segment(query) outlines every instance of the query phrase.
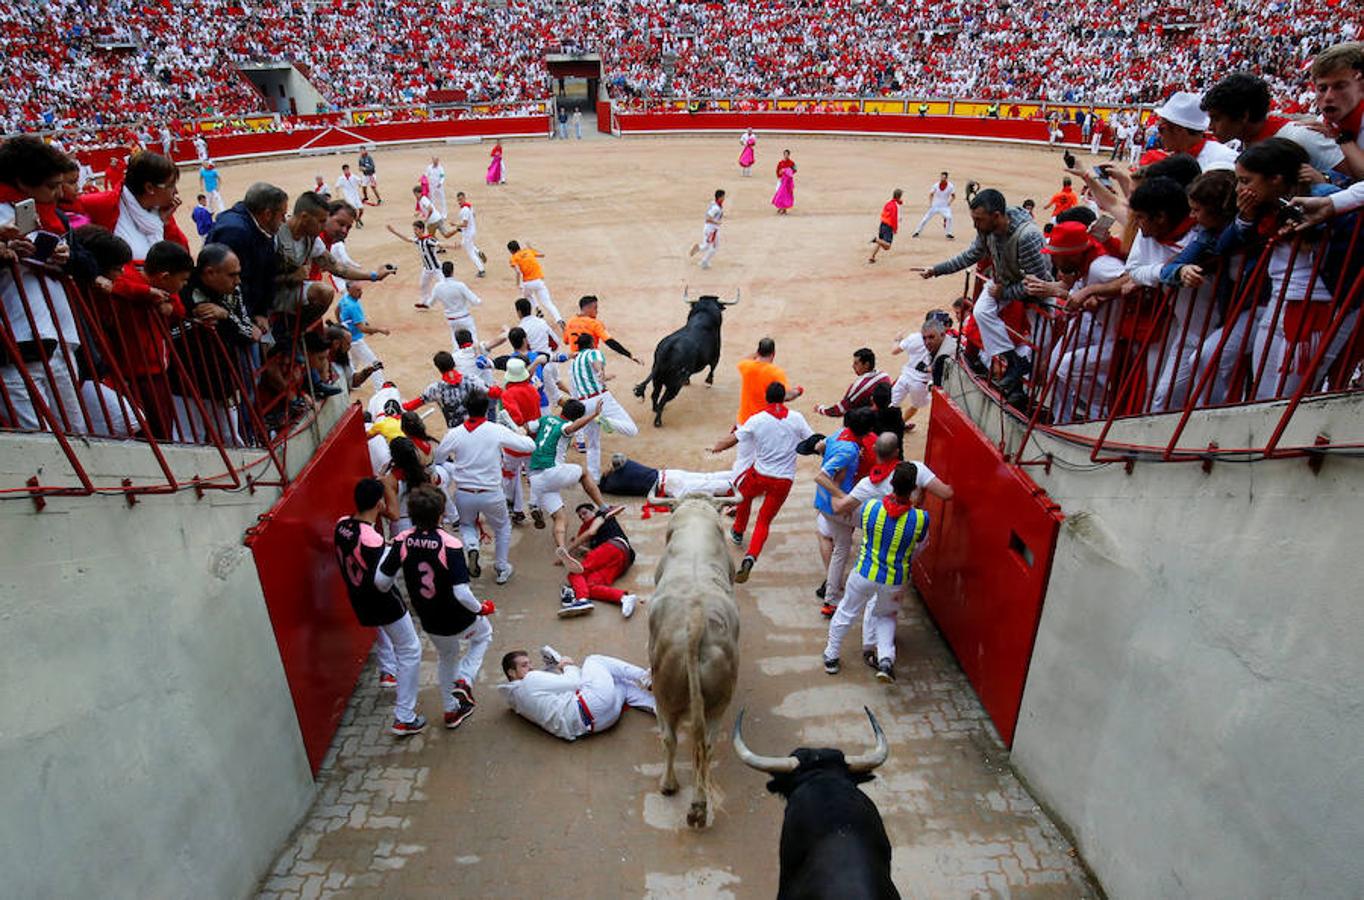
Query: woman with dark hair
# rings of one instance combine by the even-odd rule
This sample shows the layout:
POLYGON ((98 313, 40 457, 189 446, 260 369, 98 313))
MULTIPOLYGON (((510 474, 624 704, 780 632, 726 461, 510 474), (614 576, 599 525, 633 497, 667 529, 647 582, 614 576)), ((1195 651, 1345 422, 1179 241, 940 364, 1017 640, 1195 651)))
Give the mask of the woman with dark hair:
MULTIPOLYGON (((1299 238, 1279 238, 1279 233, 1289 222, 1283 210, 1295 195, 1327 195, 1339 189, 1332 185, 1309 185, 1301 180, 1301 170, 1308 161, 1307 151, 1289 139, 1274 137, 1254 145, 1239 156, 1236 165, 1238 215, 1219 240, 1217 251, 1224 255, 1244 249, 1249 260, 1268 244, 1270 254, 1267 270, 1270 291, 1265 315, 1261 315, 1253 345, 1255 399, 1268 399, 1295 393, 1320 348, 1337 307, 1332 298, 1338 287, 1347 287, 1360 268, 1362 253, 1356 248, 1351 258, 1350 246, 1356 215, 1341 216, 1318 228, 1303 232, 1299 238)), ((1359 313, 1357 307, 1348 312, 1313 376, 1314 383, 1321 383, 1352 333, 1359 313)))
POLYGON ((412 526, 408 513, 407 499, 411 491, 424 484, 433 484, 447 495, 447 518, 457 521, 459 515, 450 513, 453 507, 448 501, 450 477, 442 466, 429 466, 424 462, 415 442, 408 436, 393 438, 389 445, 391 459, 381 479, 385 486, 389 508, 398 512, 392 533, 398 534, 412 526))
POLYGON ((87 427, 77 397, 75 381, 81 337, 76 316, 60 278, 71 264, 71 247, 67 240, 70 228, 57 207, 69 158, 37 137, 23 136, 0 142, 0 298, 3 302, 3 325, 16 343, 18 358, 11 358, 5 347, 0 346, 0 375, 6 400, 0 403, 0 421, 11 427, 35 430, 48 425, 36 412, 25 372, 57 421, 66 431, 83 432, 87 427))
POLYGON ((173 162, 164 156, 147 152, 135 154, 129 164, 121 187, 80 197, 81 205, 94 223, 101 225, 125 240, 133 250, 134 260, 142 260, 151 246, 162 240, 170 240, 189 249, 188 240, 174 221, 173 214, 180 204, 177 188, 179 173, 173 162))

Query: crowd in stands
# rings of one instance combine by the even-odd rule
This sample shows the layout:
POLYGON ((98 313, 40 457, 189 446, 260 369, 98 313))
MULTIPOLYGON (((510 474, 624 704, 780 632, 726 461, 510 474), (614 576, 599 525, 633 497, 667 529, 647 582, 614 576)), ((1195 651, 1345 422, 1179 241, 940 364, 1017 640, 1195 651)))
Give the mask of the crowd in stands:
POLYGON ((18 0, 0 10, 0 51, 8 61, 0 90, 0 132, 87 127, 131 121, 180 122, 194 117, 276 111, 239 72, 240 63, 284 60, 297 63, 332 108, 406 105, 446 97, 510 104, 547 97, 552 89, 545 57, 550 52, 579 49, 600 53, 611 94, 616 97, 825 96, 831 95, 1010 98, 1104 104, 1156 103, 1173 90, 1203 90, 1225 71, 1245 67, 1264 74, 1281 109, 1303 111, 1309 100, 1301 68, 1319 48, 1359 35, 1364 13, 1357 5, 1303 4, 1281 0, 1190 0, 1174 5, 1062 0, 1007 4, 913 0, 733 3, 673 2, 669 0, 515 0, 505 3, 375 0, 361 3, 264 0, 195 0, 141 4, 117 0, 18 0))

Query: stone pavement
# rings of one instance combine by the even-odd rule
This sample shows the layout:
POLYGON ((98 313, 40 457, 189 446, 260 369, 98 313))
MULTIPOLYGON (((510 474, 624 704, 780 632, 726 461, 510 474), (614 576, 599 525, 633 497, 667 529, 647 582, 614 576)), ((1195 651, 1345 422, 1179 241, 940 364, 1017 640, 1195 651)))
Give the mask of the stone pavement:
MULTIPOLYGON (((547 559, 522 561, 511 586, 475 586, 498 601, 497 631, 477 688, 481 709, 455 733, 434 725, 423 735, 400 741, 387 734, 392 694, 378 690, 372 666, 362 677, 318 778, 317 802, 260 887, 260 898, 561 895, 571 897, 771 897, 775 892, 781 800, 763 789, 765 777, 737 763, 727 737, 717 742, 716 778, 725 796, 709 830, 697 835, 683 826, 690 786, 689 771, 679 771, 684 789, 671 799, 657 792, 662 757, 651 718, 629 711, 612 732, 566 745, 503 710, 494 690, 501 653, 547 642, 578 658, 590 651, 643 660, 646 611, 627 622, 606 604, 586 619, 561 622, 553 617, 556 571, 547 559)), ((857 656, 857 637, 850 635, 840 676, 825 676, 818 661, 826 627, 809 589, 819 581, 809 519, 809 482, 798 482, 752 580, 737 591, 743 616, 742 673, 732 712, 747 706, 745 737, 758 753, 781 753, 795 746, 838 746, 857 753, 871 742, 862 705, 876 712, 891 742, 891 758, 862 789, 878 804, 894 847, 893 872, 902 896, 918 898, 1065 898, 1099 896, 1067 842, 1009 770, 1008 755, 958 666, 920 606, 908 603, 900 621, 896 685, 880 686, 857 656)), ((628 578, 646 595, 667 516, 640 521, 636 506, 625 522, 641 556, 628 578)), ((428 645, 418 708, 439 724, 433 652, 428 645)), ((517 542, 547 543, 542 533, 518 531, 517 542)))

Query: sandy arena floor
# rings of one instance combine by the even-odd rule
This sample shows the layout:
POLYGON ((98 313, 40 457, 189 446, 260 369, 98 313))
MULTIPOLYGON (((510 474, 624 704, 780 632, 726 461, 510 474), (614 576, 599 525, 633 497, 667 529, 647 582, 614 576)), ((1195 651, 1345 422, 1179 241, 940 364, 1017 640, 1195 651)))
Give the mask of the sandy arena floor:
MULTIPOLYGON (((479 281, 455 240, 448 258, 484 302, 475 317, 485 338, 515 322, 516 281, 507 265, 507 239, 543 250, 547 284, 566 317, 585 292, 601 297, 601 317, 617 340, 648 361, 654 342, 685 320, 682 289, 744 297, 726 316, 723 358, 712 389, 695 380, 667 410, 660 430, 628 389, 647 371, 607 351, 616 396, 643 427, 638 438, 606 437, 605 445, 649 464, 701 469, 727 468, 732 457, 710 458, 703 449, 726 432, 738 402, 735 363, 765 335, 777 339, 777 360, 807 393, 794 404, 820 432, 836 427, 811 407, 837 400, 848 383, 852 350, 870 345, 887 371, 900 369, 889 353, 894 336, 952 301, 959 279, 923 281, 908 271, 963 250, 973 235, 962 194, 968 178, 1002 189, 1012 204, 1032 196, 1040 207, 1060 185, 1060 155, 1037 149, 922 142, 761 136, 755 178, 739 177, 737 140, 704 138, 594 138, 580 142, 517 141, 506 144, 509 183, 496 189, 483 184, 489 143, 378 151, 383 206, 370 208, 347 246, 364 265, 399 264, 401 274, 365 291, 369 319, 394 333, 370 340, 406 396, 432 380, 431 354, 450 345, 441 312, 414 310, 419 270, 416 252, 384 231, 386 222, 408 233, 413 207, 410 190, 433 152, 446 165, 449 197, 465 189, 476 209, 489 275, 479 281), (916 241, 909 238, 941 169, 949 169, 959 192, 955 241, 947 241, 937 220, 916 241), (687 257, 716 187, 729 191, 719 255, 708 272, 687 257), (865 262, 881 206, 897 185, 907 191, 898 243, 873 266, 865 262), (788 217, 775 215, 773 166, 785 146, 797 161, 796 207, 788 217)), ((475 590, 497 601, 496 634, 479 682, 480 711, 456 733, 438 729, 400 744, 383 733, 391 707, 365 677, 319 780, 319 801, 262 886, 263 896, 374 896, 763 897, 775 894, 781 800, 720 741, 716 773, 727 798, 711 829, 696 835, 682 827, 690 784, 674 799, 658 793, 661 752, 650 718, 630 711, 612 732, 567 746, 502 709, 494 690, 501 653, 548 643, 576 657, 600 651, 642 662, 648 628, 643 613, 626 622, 606 604, 588 618, 561 622, 554 615, 562 570, 553 566, 549 533, 526 528, 514 535, 515 578, 501 589, 486 576, 475 590)), ((826 627, 812 592, 821 580, 811 507, 813 461, 806 460, 752 580, 737 590, 743 624, 742 669, 735 705, 749 708, 750 745, 770 754, 807 744, 862 749, 870 737, 860 706, 876 710, 893 741, 890 760, 866 789, 882 810, 893 844, 896 881, 905 897, 1073 897, 1095 893, 1067 844, 1008 770, 1006 753, 946 648, 920 609, 907 610, 900 631, 899 682, 887 690, 859 663, 851 635, 840 677, 828 677, 818 664, 826 627)), ((296 195, 320 172, 333 184, 348 154, 224 166, 224 196, 238 198, 252 180, 267 179, 296 195)), ((640 556, 624 583, 646 595, 663 540, 663 518, 641 522, 636 503, 624 517, 640 556)), ((440 722, 429 649, 419 710, 440 722)), ((187 172, 181 192, 192 203, 195 178, 187 172)))

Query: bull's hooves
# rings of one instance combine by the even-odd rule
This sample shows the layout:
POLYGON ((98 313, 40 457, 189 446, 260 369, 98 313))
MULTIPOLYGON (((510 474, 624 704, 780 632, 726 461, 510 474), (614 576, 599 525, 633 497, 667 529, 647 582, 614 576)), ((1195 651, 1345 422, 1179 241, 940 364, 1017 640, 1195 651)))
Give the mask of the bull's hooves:
POLYGON ((693 806, 689 811, 687 817, 687 823, 689 827, 696 828, 703 828, 706 826, 707 814, 705 808, 693 806))
POLYGON ((662 422, 661 419, 656 419, 653 423, 654 427, 658 428, 662 426, 662 422))
POLYGON ((677 785, 665 785, 660 787, 661 793, 665 796, 672 796, 677 793, 679 789, 677 785))

